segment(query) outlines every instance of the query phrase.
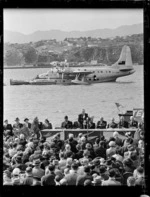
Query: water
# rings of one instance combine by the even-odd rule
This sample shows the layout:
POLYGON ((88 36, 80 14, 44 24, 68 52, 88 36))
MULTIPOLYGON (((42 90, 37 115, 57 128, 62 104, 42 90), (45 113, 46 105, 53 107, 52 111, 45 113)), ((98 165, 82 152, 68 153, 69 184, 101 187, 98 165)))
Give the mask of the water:
POLYGON ((22 123, 25 117, 29 117, 31 123, 35 116, 38 116, 40 121, 44 121, 47 117, 54 126, 59 126, 63 120, 65 115, 68 115, 70 120, 74 121, 78 119, 78 114, 82 112, 83 107, 89 115, 94 117, 94 122, 97 122, 102 115, 108 123, 113 116, 117 122, 118 120, 118 111, 115 104, 117 102, 124 106, 123 111, 130 110, 134 108, 144 108, 144 98, 143 75, 143 66, 134 66, 136 72, 129 76, 118 78, 116 82, 94 84, 90 86, 78 85, 64 86, 60 85, 32 86, 33 85, 11 86, 9 84, 9 79, 17 79, 26 80, 34 78, 38 74, 42 73, 47 72, 48 68, 28 69, 4 69, 4 82, 7 86, 4 86, 4 94, 3 98, 4 104, 4 119, 8 119, 10 123, 14 123, 15 118, 19 117, 22 123))

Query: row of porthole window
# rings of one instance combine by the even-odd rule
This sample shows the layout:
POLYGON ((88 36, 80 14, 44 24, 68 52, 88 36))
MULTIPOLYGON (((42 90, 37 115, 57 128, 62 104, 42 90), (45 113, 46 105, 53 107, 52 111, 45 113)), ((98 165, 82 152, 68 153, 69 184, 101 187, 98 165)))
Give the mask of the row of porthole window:
MULTIPOLYGON (((99 72, 97 73, 103 73, 103 71, 93 71, 93 73, 99 72)), ((111 73, 111 71, 106 71, 106 73, 111 73)), ((86 69, 83 70, 86 71, 86 69)), ((80 70, 79 68, 78 70, 80 70)))

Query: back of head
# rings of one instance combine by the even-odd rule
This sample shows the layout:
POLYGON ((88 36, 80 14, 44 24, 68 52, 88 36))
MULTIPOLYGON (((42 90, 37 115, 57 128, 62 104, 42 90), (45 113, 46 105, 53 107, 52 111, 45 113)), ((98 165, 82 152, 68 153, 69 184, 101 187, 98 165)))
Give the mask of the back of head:
POLYGON ((119 134, 116 130, 113 134, 114 139, 115 138, 119 136, 119 134))
POLYGON ((128 158, 124 160, 123 163, 124 165, 130 168, 131 166, 132 168, 133 163, 131 159, 129 158, 128 158))
POLYGON ((104 166, 100 166, 100 174, 102 174, 106 172, 106 167, 104 166))
POLYGON ((135 186, 135 178, 131 176, 129 177, 128 177, 127 181, 127 185, 130 186, 135 186))
POLYGON ((116 173, 114 169, 110 169, 109 172, 109 177, 111 177, 111 178, 116 176, 116 173))
POLYGON ((105 143, 103 142, 105 141, 100 141, 99 144, 100 147, 103 147, 105 143))
POLYGON ((55 170, 55 165, 51 164, 48 166, 49 171, 52 172, 55 170))
POLYGON ((137 172, 140 174, 143 174, 144 172, 144 168, 140 166, 137 168, 137 172))
POLYGON ((82 148, 80 144, 77 144, 76 147, 77 150, 81 150, 81 148, 82 148))
POLYGON ((61 178, 61 176, 57 175, 55 177, 55 181, 58 182, 60 182, 61 178))
POLYGON ((89 166, 85 166, 84 169, 85 174, 86 173, 90 173, 90 167, 89 166))
POLYGON ((130 157, 133 161, 137 160, 137 153, 135 152, 131 152, 130 157))
POLYGON ((71 166, 71 167, 73 170, 77 170, 78 168, 78 164, 77 163, 73 163, 71 166))

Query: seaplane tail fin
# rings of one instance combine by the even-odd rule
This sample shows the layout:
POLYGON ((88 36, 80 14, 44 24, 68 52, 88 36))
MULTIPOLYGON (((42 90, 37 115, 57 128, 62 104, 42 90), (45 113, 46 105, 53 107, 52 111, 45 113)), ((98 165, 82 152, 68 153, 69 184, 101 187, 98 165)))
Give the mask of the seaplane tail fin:
POLYGON ((132 69, 133 67, 131 53, 130 47, 126 45, 123 46, 123 47, 118 61, 114 64, 111 66, 119 68, 121 70, 132 69))

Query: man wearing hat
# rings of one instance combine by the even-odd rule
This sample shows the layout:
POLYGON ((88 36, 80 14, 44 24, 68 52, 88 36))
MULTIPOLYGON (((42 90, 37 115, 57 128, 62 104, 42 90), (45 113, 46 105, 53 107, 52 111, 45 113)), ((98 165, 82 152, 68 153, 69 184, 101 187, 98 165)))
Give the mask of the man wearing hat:
POLYGON ((65 116, 64 118, 64 122, 62 122, 61 127, 61 128, 66 129, 72 129, 73 126, 71 121, 68 120, 68 116, 65 116))
POLYGON ((8 134, 12 136, 13 135, 12 130, 13 130, 12 125, 8 123, 8 120, 5 120, 4 123, 3 130, 6 135, 8 135, 8 134))
POLYGON ((20 119, 17 117, 15 120, 15 122, 17 123, 13 124, 13 129, 19 129, 23 127, 23 124, 20 123, 20 119))
POLYGON ((33 161, 34 168, 32 170, 33 177, 39 177, 41 180, 42 177, 42 175, 43 177, 45 173, 43 169, 40 168, 41 161, 39 160, 41 159, 37 159, 33 161))
POLYGON ((55 166, 51 164, 48 166, 48 174, 42 177, 41 181, 41 185, 43 186, 50 185, 56 185, 55 180, 55 176, 56 176, 54 172, 55 170, 55 166))
POLYGON ((89 166, 85 166, 84 169, 84 174, 83 175, 79 175, 77 178, 76 184, 77 186, 80 185, 84 185, 84 181, 88 179, 92 181, 93 181, 93 179, 92 175, 90 175, 91 170, 89 166))
POLYGON ((26 176, 23 181, 23 185, 31 185, 29 186, 33 185, 33 178, 32 171, 32 167, 27 167, 25 173, 26 176))
POLYGON ((30 129, 31 127, 31 123, 29 123, 29 119, 27 118, 25 118, 24 121, 24 126, 30 129))
POLYGON ((110 169, 109 172, 109 179, 105 181, 102 182, 102 186, 110 186, 121 185, 121 183, 117 181, 116 182, 115 176, 116 178, 116 173, 114 169, 110 169))

